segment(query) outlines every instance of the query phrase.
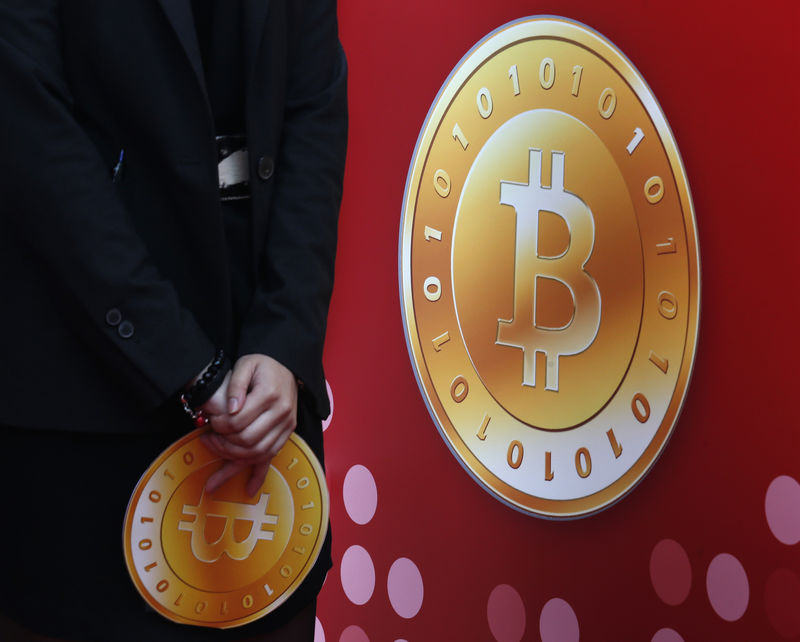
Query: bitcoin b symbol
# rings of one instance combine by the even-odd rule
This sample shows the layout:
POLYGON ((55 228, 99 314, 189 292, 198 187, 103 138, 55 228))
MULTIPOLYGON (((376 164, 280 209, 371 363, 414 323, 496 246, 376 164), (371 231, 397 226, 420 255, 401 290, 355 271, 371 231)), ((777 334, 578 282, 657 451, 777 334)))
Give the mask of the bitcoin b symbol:
POLYGON ((559 357, 582 353, 593 343, 599 329, 601 308, 600 292, 596 282, 584 269, 593 251, 595 235, 594 219, 591 210, 580 198, 564 189, 565 152, 552 151, 551 186, 542 185, 542 149, 529 149, 529 180, 527 184, 501 181, 500 204, 513 206, 516 214, 514 297, 514 314, 511 320, 498 319, 496 344, 523 349, 523 370, 522 385, 536 387, 535 354, 541 352, 546 356, 545 390, 559 390, 559 357), (567 288, 571 295, 573 306, 571 318, 563 327, 553 328, 537 325, 537 280, 541 278, 557 281, 567 288), (553 257, 543 256, 538 252, 540 212, 550 212, 562 218, 566 224, 570 240, 567 248, 561 255, 553 257))
POLYGON ((213 500, 208 498, 204 491, 197 506, 183 505, 183 514, 196 516, 194 521, 179 521, 178 530, 191 532, 191 550, 198 560, 208 563, 216 562, 224 553, 232 559, 241 561, 249 557, 259 540, 271 541, 274 537, 274 531, 263 530, 263 526, 277 524, 279 516, 266 513, 269 494, 262 493, 259 502, 255 504, 213 500), (207 519, 212 516, 226 519, 223 531, 219 538, 213 543, 207 543, 205 532, 207 519), (251 527, 248 536, 239 542, 234 535, 234 524, 236 520, 251 521, 251 527))

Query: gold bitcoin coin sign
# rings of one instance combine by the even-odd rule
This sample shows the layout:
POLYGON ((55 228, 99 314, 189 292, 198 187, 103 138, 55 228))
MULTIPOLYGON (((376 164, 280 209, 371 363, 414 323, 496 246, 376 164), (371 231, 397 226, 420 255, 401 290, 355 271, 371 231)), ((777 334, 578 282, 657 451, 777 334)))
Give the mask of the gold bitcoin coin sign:
POLYGON ((293 434, 273 460, 265 481, 256 496, 248 496, 245 489, 249 471, 245 470, 210 495, 203 490, 207 479, 223 462, 200 441, 201 428, 178 441, 157 458, 138 483, 129 504, 124 523, 124 550, 127 567, 140 594, 157 612, 176 622, 216 628, 228 628, 242 625, 268 614, 289 598, 310 571, 319 554, 327 532, 329 505, 324 473, 314 454, 300 436, 293 434))
POLYGON ((472 476, 498 499, 524 512, 555 518, 571 518, 594 513, 621 498, 650 470, 672 432, 686 392, 695 353, 699 306, 699 264, 694 215, 687 180, 672 133, 651 91, 628 59, 607 39, 583 25, 561 18, 535 17, 510 23, 481 40, 461 61, 440 90, 420 134, 407 181, 401 229, 400 268, 405 331, 412 361, 427 405, 447 444, 472 476))

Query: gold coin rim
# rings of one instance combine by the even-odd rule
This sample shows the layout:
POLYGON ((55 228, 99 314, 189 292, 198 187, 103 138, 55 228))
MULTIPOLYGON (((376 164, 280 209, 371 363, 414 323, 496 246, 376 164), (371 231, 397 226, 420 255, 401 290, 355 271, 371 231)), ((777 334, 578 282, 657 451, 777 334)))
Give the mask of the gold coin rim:
POLYGON ((695 362, 700 315, 700 261, 695 213, 687 176, 673 133, 654 94, 632 62, 607 38, 587 25, 565 17, 543 15, 524 17, 504 24, 482 38, 466 53, 445 80, 429 110, 419 134, 408 172, 403 200, 399 244, 399 280, 402 318, 407 347, 416 379, 426 406, 441 436, 459 463, 480 486, 496 499, 522 513, 549 519, 575 519, 595 514, 615 504, 635 488, 652 468, 662 453, 681 414, 695 362), (624 79, 643 106, 657 131, 676 183, 687 246, 689 309, 682 358, 674 389, 662 421, 644 452, 629 469, 608 486, 587 496, 564 500, 545 499, 525 493, 502 481, 475 456, 462 440, 437 398, 436 389, 425 366, 413 303, 411 280, 411 245, 417 197, 424 165, 443 117, 460 89, 477 69, 494 54, 518 42, 534 38, 559 39, 587 49, 602 59, 624 79))
POLYGON ((209 429, 199 428, 189 433, 166 448, 151 464, 141 477, 136 486, 127 505, 123 528, 123 548, 127 570, 137 590, 147 604, 168 620, 178 623, 210 628, 225 629, 239 627, 259 619, 274 611, 280 606, 293 594, 308 575, 318 559, 328 531, 330 500, 324 471, 319 461, 305 440, 294 432, 288 438, 306 457, 319 484, 321 501, 320 530, 314 546, 303 568, 283 593, 263 608, 243 617, 220 621, 204 620, 187 618, 167 608, 153 597, 142 582, 133 560, 132 547, 132 528, 133 517, 145 487, 159 467, 174 453, 190 442, 197 439, 209 429))

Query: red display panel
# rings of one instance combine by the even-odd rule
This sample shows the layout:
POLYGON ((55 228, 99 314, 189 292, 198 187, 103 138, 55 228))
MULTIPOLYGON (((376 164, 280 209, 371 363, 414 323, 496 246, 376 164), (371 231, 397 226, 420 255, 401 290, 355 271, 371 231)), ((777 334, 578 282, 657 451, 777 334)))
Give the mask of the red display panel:
POLYGON ((340 3, 340 34, 350 62, 350 141, 335 288, 325 362, 335 408, 325 434, 335 559, 318 604, 318 639, 347 642, 362 640, 655 640, 773 640, 800 639, 800 470, 794 402, 800 346, 795 329, 798 220, 796 216, 800 96, 792 74, 799 57, 794 41, 799 15, 796 3, 771 1, 756 7, 726 3, 560 2, 410 2, 388 5, 349 0, 340 3), (554 14, 580 21, 606 36, 632 61, 655 94, 674 133, 691 187, 699 239, 701 286, 698 350, 684 408, 664 453, 644 480, 619 503, 596 515, 575 521, 552 522, 521 514, 498 502, 470 478, 445 445, 423 401, 406 348, 398 287, 398 239, 404 188, 416 141, 428 110, 449 73, 476 42, 504 23, 535 14, 554 14))

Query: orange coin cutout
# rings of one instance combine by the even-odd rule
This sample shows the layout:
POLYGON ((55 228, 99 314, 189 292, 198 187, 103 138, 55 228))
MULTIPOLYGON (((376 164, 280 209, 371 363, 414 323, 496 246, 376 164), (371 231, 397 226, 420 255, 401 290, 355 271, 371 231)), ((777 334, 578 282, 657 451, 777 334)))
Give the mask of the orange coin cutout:
POLYGON ((304 440, 294 433, 273 459, 265 481, 254 497, 247 496, 248 470, 244 470, 210 495, 203 490, 208 477, 223 464, 199 439, 206 430, 200 428, 174 443, 155 460, 140 480, 130 500, 125 518, 123 540, 126 565, 136 588, 148 604, 166 618, 176 622, 216 628, 229 628, 249 623, 275 610, 297 589, 318 558, 328 528, 329 500, 322 467, 304 440))

